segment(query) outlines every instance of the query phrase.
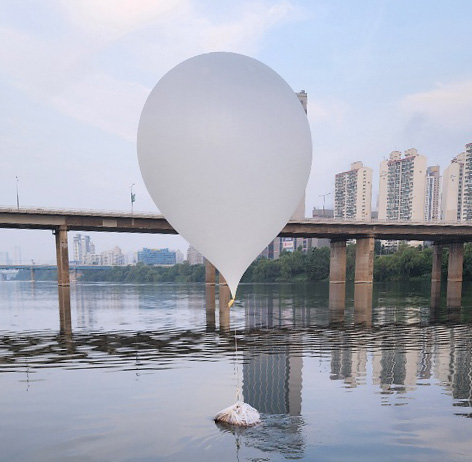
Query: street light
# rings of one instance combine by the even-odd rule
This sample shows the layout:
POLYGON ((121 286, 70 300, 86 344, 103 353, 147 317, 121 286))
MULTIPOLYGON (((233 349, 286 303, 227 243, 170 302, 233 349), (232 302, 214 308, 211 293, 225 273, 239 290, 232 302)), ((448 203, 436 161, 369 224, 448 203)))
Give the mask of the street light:
POLYGON ((131 195, 130 200, 131 198, 131 213, 133 213, 133 205, 135 201, 135 194, 133 192, 133 187, 135 184, 133 183, 130 187, 131 195))
POLYGON ((17 204, 17 209, 21 208, 20 207, 19 196, 19 179, 17 175, 16 178, 16 188, 17 204))
POLYGON ((323 218, 325 215, 325 200, 326 196, 330 195, 332 193, 330 192, 328 193, 319 195, 319 197, 323 197, 323 218))

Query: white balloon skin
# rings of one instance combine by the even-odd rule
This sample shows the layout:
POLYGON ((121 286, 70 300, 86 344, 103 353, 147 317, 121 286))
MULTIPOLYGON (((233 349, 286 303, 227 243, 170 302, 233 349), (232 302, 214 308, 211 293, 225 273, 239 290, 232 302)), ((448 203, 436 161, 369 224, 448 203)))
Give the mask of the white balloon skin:
POLYGON ((223 274, 233 295, 245 270, 286 224, 303 196, 311 168, 312 146, 309 126, 306 115, 295 93, 277 73, 257 60, 236 53, 216 52, 190 58, 169 71, 155 86, 144 105, 138 127, 137 146, 139 164, 145 184, 156 205, 173 227, 223 274))

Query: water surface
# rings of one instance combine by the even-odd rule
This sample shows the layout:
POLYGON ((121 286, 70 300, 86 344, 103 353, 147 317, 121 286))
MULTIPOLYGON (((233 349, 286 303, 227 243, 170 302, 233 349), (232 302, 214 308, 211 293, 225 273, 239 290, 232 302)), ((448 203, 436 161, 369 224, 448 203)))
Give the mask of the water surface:
POLYGON ((219 309, 217 287, 215 307, 211 302, 213 294, 205 294, 205 285, 114 285, 108 284, 72 285, 70 315, 59 309, 57 286, 47 283, 1 282, 0 293, 0 460, 10 461, 238 461, 271 461, 291 459, 331 461, 470 461, 472 456, 472 345, 470 288, 466 287, 461 310, 429 309, 429 285, 420 284, 375 285, 373 308, 361 313, 354 306, 353 288, 348 287, 345 312, 329 310, 327 284, 242 285, 236 303, 230 312, 219 309), (247 401, 262 413, 262 423, 254 428, 238 430, 214 424, 212 416, 234 402, 238 382, 247 401))

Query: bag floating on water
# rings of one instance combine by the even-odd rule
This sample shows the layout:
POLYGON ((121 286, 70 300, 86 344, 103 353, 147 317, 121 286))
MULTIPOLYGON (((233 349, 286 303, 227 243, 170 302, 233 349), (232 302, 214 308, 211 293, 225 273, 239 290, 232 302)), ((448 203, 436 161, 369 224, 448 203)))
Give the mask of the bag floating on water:
POLYGON ((258 411, 251 406, 247 404, 242 401, 238 400, 235 404, 229 407, 224 409, 217 414, 214 419, 217 422, 223 422, 228 424, 237 426, 246 427, 252 426, 260 423, 260 415, 258 411))

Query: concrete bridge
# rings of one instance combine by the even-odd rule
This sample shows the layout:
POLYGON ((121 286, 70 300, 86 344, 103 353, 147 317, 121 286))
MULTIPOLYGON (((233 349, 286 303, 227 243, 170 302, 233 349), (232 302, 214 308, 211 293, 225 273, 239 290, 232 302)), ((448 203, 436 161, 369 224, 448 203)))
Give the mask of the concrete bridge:
MULTIPOLYGON (((346 242, 351 239, 356 239, 355 285, 355 303, 372 303, 374 239, 431 241, 433 246, 432 293, 431 306, 439 302, 441 278, 441 259, 444 246, 449 246, 448 280, 447 291, 448 306, 460 306, 461 302, 463 256, 463 244, 472 240, 472 223, 416 222, 349 221, 307 219, 296 221, 291 221, 284 227, 279 236, 284 237, 305 237, 328 238, 331 242, 330 281, 331 291, 330 303, 333 307, 344 305, 346 274, 346 242)), ((58 277, 58 286, 68 286, 70 282, 67 232, 72 231, 88 231, 166 234, 178 234, 162 215, 153 214, 86 211, 80 210, 28 209, 0 208, 0 228, 33 229, 50 229, 55 236, 58 277)), ((207 272, 207 283, 212 284, 214 280, 214 271, 210 269, 207 272)))

